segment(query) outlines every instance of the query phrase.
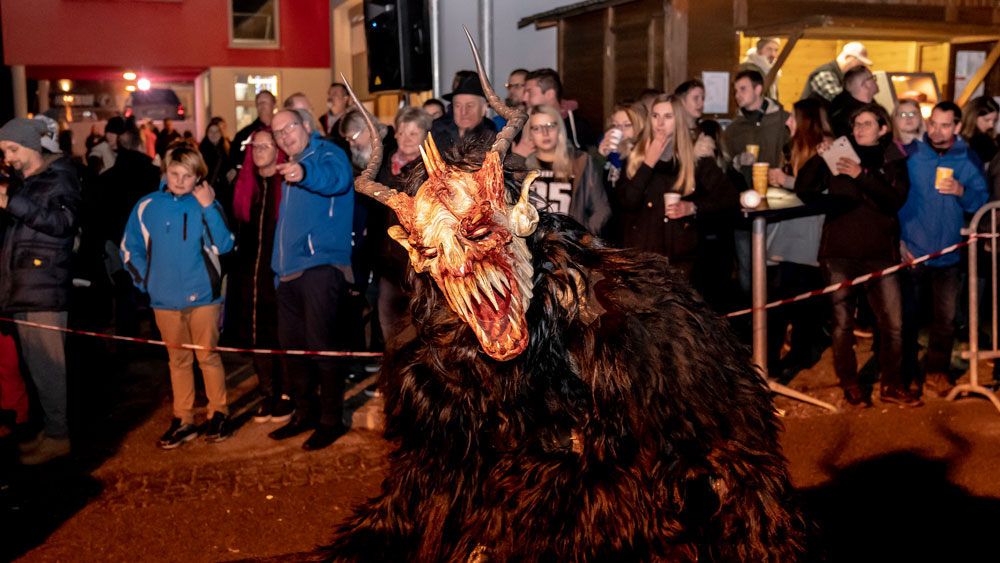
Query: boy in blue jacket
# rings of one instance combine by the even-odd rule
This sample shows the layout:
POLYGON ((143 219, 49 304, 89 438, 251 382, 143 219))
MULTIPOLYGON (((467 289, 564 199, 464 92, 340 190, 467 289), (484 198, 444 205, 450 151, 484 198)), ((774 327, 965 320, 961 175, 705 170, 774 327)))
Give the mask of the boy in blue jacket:
MULTIPOLYGON (((937 251, 961 241, 965 215, 976 212, 989 198, 978 160, 958 133, 961 111, 954 103, 945 101, 937 104, 929 117, 925 137, 907 161, 911 188, 906 202, 899 212, 903 255, 905 261, 937 251), (937 168, 951 169, 951 176, 937 180, 937 168)), ((933 313, 925 362, 925 388, 944 396, 952 387, 949 371, 954 333, 953 323, 960 289, 960 252, 953 252, 908 269, 903 275, 903 378, 917 379, 917 313, 923 286, 928 285, 932 293, 933 313)))
MULTIPOLYGON (((172 345, 191 344, 212 348, 218 343, 218 323, 221 306, 221 272, 219 256, 232 250, 234 238, 227 227, 222 210, 209 183, 202 180, 207 173, 207 167, 199 152, 185 145, 170 149, 165 158, 166 184, 162 189, 140 199, 131 213, 121 244, 122 261, 137 287, 149 294, 157 325, 164 340, 172 345)), ((198 437, 199 428, 194 424, 194 391, 193 355, 197 357, 203 375, 208 403, 209 418, 205 433, 207 441, 221 442, 232 434, 228 419, 225 374, 220 355, 215 351, 185 349, 171 346, 168 350, 174 417, 170 427, 158 442, 162 449, 172 449, 198 437)))

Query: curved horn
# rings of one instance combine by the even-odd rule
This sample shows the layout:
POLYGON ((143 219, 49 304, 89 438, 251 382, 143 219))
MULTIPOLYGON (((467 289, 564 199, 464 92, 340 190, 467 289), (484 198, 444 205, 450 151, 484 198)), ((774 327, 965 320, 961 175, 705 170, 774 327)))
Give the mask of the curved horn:
POLYGON ((524 111, 508 107, 496 94, 484 70, 477 47, 467 27, 462 26, 472 49, 477 69, 484 92, 491 107, 500 115, 507 119, 507 123, 497 135, 491 151, 499 153, 501 163, 517 134, 527 119, 527 115, 524 111))
POLYGON ((400 192, 373 180, 381 165, 383 147, 372 116, 358 99, 345 76, 341 73, 342 78, 352 100, 363 116, 370 134, 372 151, 368 165, 359 177, 355 179, 355 190, 376 200, 383 204, 388 205, 388 199, 400 192))

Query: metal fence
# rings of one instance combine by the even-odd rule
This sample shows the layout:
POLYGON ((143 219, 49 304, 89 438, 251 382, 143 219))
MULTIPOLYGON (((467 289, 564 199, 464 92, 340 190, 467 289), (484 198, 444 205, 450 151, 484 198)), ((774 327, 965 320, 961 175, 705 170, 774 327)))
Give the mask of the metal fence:
POLYGON ((970 381, 966 383, 957 385, 947 396, 947 400, 953 400, 959 396, 973 393, 987 397, 1000 412, 1000 401, 992 389, 980 383, 979 360, 1000 358, 1000 348, 998 348, 998 237, 998 212, 1000 212, 1000 202, 991 202, 979 209, 973 217, 968 228, 962 230, 962 235, 969 236, 977 232, 980 237, 969 244, 968 278, 969 288, 969 350, 962 353, 962 357, 969 360, 970 381), (985 286, 990 293, 990 331, 991 345, 989 349, 980 350, 980 296, 979 247, 981 243, 988 254, 989 271, 981 274, 986 282, 985 286))

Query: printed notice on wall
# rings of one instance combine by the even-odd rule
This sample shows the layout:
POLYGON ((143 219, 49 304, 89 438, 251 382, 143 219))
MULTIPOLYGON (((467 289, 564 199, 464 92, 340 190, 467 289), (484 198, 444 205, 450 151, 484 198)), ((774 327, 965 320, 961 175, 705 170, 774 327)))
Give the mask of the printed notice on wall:
MULTIPOLYGON (((986 56, 986 52, 982 51, 972 51, 961 50, 956 51, 955 68, 955 96, 956 98, 964 92, 966 87, 976 73, 985 62, 986 56)), ((969 99, 983 95, 984 91, 984 84, 982 81, 969 99)))
POLYGON ((728 104, 729 88, 730 90, 729 80, 730 72, 716 72, 706 71, 702 73, 702 81, 705 85, 705 97, 704 114, 727 114, 729 110, 728 104))

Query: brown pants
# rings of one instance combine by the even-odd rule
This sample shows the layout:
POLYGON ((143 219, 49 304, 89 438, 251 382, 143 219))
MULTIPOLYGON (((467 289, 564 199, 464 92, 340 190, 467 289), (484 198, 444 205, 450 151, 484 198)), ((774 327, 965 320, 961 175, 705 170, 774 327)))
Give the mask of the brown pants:
MULTIPOLYGON (((179 418, 185 423, 194 423, 193 409, 195 394, 193 359, 196 356, 203 375, 208 403, 209 417, 216 412, 228 415, 227 398, 224 367, 220 355, 216 352, 168 347, 169 366, 173 396, 173 407, 174 417, 179 418)), ((218 326, 221 304, 185 308, 179 311, 154 309, 156 323, 164 341, 171 344, 193 344, 209 347, 217 346, 219 336, 218 326)))

